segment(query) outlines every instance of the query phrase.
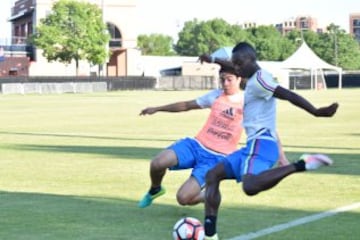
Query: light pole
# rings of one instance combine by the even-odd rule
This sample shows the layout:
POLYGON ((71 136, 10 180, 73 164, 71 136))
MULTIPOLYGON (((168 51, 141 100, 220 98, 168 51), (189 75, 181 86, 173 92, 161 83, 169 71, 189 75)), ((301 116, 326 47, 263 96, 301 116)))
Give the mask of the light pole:
POLYGON ((338 49, 337 38, 336 29, 334 29, 334 54, 335 62, 335 66, 338 66, 338 49))
POLYGON ((337 26, 333 24, 332 24, 328 27, 328 31, 330 35, 329 37, 331 38, 331 34, 333 38, 333 42, 334 46, 333 45, 334 53, 334 61, 336 66, 338 66, 338 41, 337 36, 338 30, 338 26, 337 26))

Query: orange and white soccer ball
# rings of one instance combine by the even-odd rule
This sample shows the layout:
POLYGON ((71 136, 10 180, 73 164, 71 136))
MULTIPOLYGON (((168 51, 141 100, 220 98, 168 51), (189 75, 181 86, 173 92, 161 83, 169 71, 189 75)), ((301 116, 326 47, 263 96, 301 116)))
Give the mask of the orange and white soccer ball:
POLYGON ((183 218, 182 218, 176 222, 173 228, 173 239, 176 240, 203 240, 205 235, 204 230, 204 228, 202 224, 198 219, 191 217, 185 217, 183 218))

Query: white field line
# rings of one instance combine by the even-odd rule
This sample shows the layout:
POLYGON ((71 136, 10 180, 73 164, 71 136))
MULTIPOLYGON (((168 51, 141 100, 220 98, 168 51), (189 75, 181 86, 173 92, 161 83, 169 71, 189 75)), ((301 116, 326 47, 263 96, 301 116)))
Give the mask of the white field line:
POLYGON ((293 227, 314 221, 327 217, 329 217, 339 213, 349 211, 353 209, 360 208, 360 202, 358 202, 353 204, 345 206, 339 208, 316 214, 301 218, 282 224, 277 225, 254 232, 252 232, 242 235, 229 239, 227 240, 249 240, 257 238, 266 235, 284 230, 293 227))

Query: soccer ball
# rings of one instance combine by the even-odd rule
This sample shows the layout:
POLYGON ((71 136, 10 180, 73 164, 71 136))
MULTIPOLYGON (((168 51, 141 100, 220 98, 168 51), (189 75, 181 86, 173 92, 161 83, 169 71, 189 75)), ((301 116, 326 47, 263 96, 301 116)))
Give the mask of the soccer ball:
POLYGON ((191 217, 186 217, 182 218, 176 222, 173 228, 173 239, 176 240, 203 240, 204 238, 205 233, 204 232, 204 228, 200 221, 198 219, 191 217))

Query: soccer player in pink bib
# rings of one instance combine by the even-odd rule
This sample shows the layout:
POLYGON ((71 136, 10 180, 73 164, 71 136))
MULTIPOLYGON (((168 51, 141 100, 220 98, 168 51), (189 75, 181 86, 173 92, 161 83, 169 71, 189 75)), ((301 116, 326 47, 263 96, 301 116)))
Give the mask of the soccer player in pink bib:
MULTIPOLYGON (((177 193, 177 200, 180 205, 193 205, 204 201, 204 195, 205 179, 206 173, 227 155, 233 152, 238 148, 238 144, 242 133, 243 109, 243 93, 240 88, 241 78, 235 73, 235 69, 231 66, 223 66, 220 70, 220 76, 222 89, 215 89, 200 97, 194 100, 179 102, 157 107, 150 107, 141 111, 140 115, 144 115, 153 114, 160 111, 167 112, 181 112, 196 109, 211 108, 209 116, 205 124, 195 137, 189 137, 179 140, 158 154, 150 163, 150 172, 151 184, 150 188, 139 202, 137 206, 144 208, 150 205, 154 199, 164 194, 166 190, 161 184, 167 169, 173 170, 192 169, 191 176, 182 184, 177 193)), ((282 150, 279 143, 280 153, 279 162, 283 165, 289 164, 282 150)))

